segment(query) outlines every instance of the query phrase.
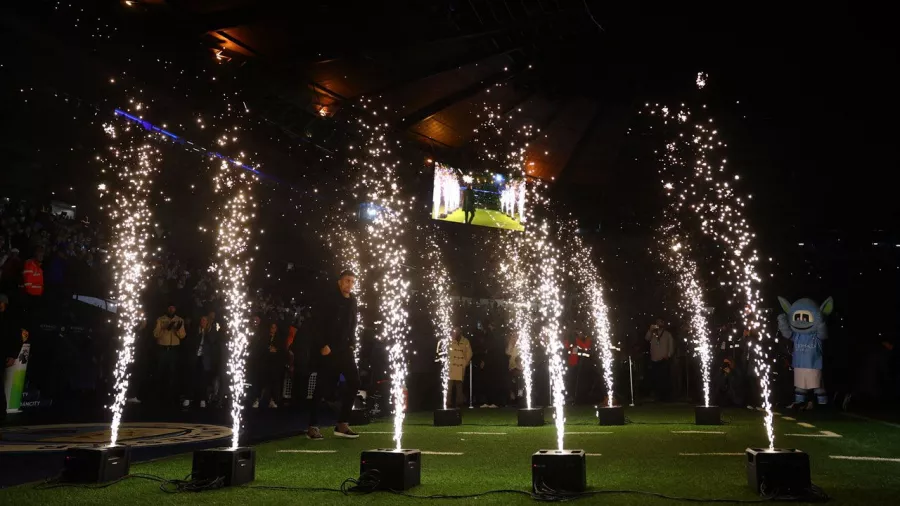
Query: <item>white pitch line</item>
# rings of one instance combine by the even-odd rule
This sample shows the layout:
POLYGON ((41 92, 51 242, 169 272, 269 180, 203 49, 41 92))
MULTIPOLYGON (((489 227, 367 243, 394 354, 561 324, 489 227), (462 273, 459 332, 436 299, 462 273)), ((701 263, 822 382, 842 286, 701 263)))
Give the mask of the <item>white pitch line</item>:
POLYGON ((602 454, 598 453, 586 453, 585 455, 589 457, 598 457, 602 456, 602 454))
POLYGON ((843 460, 864 461, 887 462, 895 462, 900 463, 900 458, 894 458, 872 457, 850 456, 835 456, 833 455, 828 458, 835 459, 843 460))
POLYGON ((427 451, 421 451, 420 453, 423 455, 430 455, 453 456, 461 456, 465 454, 461 452, 447 452, 427 451))
POLYGON ((797 425, 802 427, 809 428, 815 428, 815 426, 811 424, 803 422, 798 422, 797 425))
POLYGON ((674 434, 724 434, 727 432, 721 431, 695 431, 687 430, 685 431, 670 431, 674 434))
POLYGON ((358 431, 359 434, 388 434, 392 435, 395 433, 392 431, 368 431, 364 432, 362 431, 358 431))
POLYGON ((746 453, 732 453, 716 452, 711 453, 679 453, 680 456, 742 456, 746 453))
POLYGON ((337 453, 337 450, 292 450, 278 450, 277 453, 295 453, 316 454, 326 454, 337 453))
POLYGON ((613 432, 605 432, 595 431, 593 432, 566 432, 565 435, 593 435, 597 434, 600 435, 613 434, 613 432))
POLYGON ((843 437, 839 434, 829 431, 820 431, 820 434, 785 434, 786 436, 809 437, 834 438, 839 438, 843 437))
POLYGON ((796 419, 792 417, 786 416, 784 416, 783 419, 785 420, 792 421, 796 421, 796 419))
POLYGON ((458 434, 465 435, 507 435, 507 433, 503 432, 458 432, 458 434))

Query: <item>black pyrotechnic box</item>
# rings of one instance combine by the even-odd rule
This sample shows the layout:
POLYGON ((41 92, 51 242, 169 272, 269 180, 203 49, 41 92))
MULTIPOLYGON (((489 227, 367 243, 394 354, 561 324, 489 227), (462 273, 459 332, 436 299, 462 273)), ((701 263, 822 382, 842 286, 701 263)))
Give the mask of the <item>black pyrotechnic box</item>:
POLYGON ((62 481, 74 483, 104 483, 119 479, 129 474, 130 460, 130 447, 122 445, 85 448, 70 448, 66 450, 62 481))
POLYGON ((361 452, 360 469, 360 475, 377 471, 379 480, 378 489, 401 490, 407 490, 420 484, 421 474, 421 452, 416 449, 375 449, 361 452))
POLYGON ((548 489, 558 492, 583 492, 586 488, 586 453, 582 450, 540 450, 532 455, 532 485, 535 492, 548 489))
POLYGON ((434 411, 434 426, 454 426, 461 425, 462 419, 460 409, 439 409, 434 411))
POLYGON ((605 426, 624 425, 625 421, 624 407, 620 406, 613 406, 611 407, 600 407, 598 410, 599 425, 605 426))
POLYGON ((223 478, 222 486, 237 486, 254 481, 255 477, 255 449, 251 447, 240 447, 236 448, 218 448, 199 450, 193 452, 192 479, 206 481, 223 478))
POLYGON ((771 449, 750 448, 746 450, 747 461, 746 466, 748 485, 762 496, 779 495, 794 495, 808 492, 811 487, 811 478, 809 456, 805 452, 795 449, 771 449))
POLYGON ((544 408, 540 407, 534 408, 523 408, 518 410, 517 414, 518 426, 523 427, 533 427, 545 425, 544 408))
POLYGON ((695 425, 721 425, 721 412, 719 406, 695 406, 695 425))

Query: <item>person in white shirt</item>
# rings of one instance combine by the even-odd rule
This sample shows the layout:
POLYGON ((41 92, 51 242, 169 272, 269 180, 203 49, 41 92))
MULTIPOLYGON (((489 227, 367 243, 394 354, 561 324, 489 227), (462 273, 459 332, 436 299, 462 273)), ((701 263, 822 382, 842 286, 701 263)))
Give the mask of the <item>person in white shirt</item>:
POLYGON ((671 379, 670 374, 671 358, 674 354, 674 340, 671 333, 666 329, 664 321, 660 317, 651 325, 645 336, 645 340, 649 342, 650 348, 650 376, 653 390, 656 400, 661 401, 667 400, 671 389, 671 379))

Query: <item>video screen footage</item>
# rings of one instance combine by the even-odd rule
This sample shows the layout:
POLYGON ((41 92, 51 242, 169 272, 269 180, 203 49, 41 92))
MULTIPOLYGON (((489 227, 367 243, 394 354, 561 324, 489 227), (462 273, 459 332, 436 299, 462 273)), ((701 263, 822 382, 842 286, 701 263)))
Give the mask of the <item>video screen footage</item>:
POLYGON ((510 179, 501 174, 464 174, 457 169, 435 162, 432 219, 463 224, 519 231, 523 231, 525 222, 526 188, 525 180, 518 178, 510 179))

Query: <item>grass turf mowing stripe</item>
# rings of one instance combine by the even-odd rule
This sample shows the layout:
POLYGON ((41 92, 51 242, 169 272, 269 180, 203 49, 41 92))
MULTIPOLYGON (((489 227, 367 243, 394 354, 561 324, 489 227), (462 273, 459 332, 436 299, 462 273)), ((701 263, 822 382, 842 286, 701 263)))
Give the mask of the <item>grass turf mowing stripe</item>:
POLYGON ((315 454, 328 454, 337 453, 337 450, 295 450, 287 449, 285 450, 277 450, 277 453, 294 453, 315 454))
POLYGON ((679 453, 680 456, 744 456, 746 453, 739 453, 717 452, 712 452, 710 453, 679 453))
POLYGON ((830 431, 820 431, 820 434, 785 434, 785 436, 809 437, 833 438, 840 438, 843 437, 839 434, 830 431))
POLYGON ((859 456, 839 456, 833 455, 828 458, 840 460, 863 461, 886 462, 893 462, 900 463, 900 458, 869 457, 859 456))

